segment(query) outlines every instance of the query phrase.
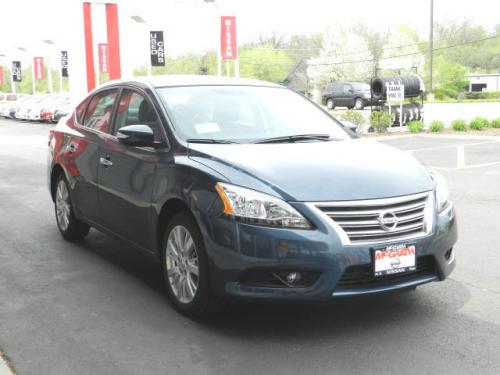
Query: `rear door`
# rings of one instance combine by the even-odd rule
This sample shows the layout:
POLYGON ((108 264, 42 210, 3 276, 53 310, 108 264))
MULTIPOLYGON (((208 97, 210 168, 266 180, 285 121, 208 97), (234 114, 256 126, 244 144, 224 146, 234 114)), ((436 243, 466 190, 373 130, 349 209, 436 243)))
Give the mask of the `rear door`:
POLYGON ((110 127, 112 108, 119 92, 115 89, 100 92, 80 104, 69 121, 73 122, 74 131, 66 132, 63 149, 65 153, 66 169, 69 175, 73 201, 77 216, 82 217, 89 221, 99 223, 98 192, 97 188, 98 176, 99 146, 110 127))
POLYGON ((118 141, 116 134, 121 127, 138 124, 150 126, 154 132, 156 140, 160 141, 165 139, 156 109, 148 96, 138 89, 124 88, 121 93, 114 118, 114 125, 109 136, 101 146, 99 158, 100 160, 98 173, 100 214, 105 226, 120 236, 144 248, 152 248, 152 209, 151 204, 156 167, 159 159, 159 151, 150 147, 140 147, 126 146, 118 141))

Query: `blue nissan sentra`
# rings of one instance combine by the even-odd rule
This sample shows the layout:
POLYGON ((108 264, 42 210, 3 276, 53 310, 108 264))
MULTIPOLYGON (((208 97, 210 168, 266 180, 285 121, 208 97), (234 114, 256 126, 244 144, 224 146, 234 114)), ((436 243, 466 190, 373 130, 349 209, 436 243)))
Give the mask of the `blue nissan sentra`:
POLYGON ((282 86, 261 81, 203 76, 157 76, 145 79, 113 81, 91 92, 70 115, 61 119, 49 135, 48 182, 55 209, 56 224, 65 240, 82 240, 92 227, 155 255, 160 260, 169 297, 178 310, 190 316, 198 316, 221 309, 231 297, 272 300, 323 301, 335 298, 413 289, 422 284, 445 279, 455 267, 454 245, 458 236, 455 213, 443 176, 428 170, 412 157, 391 147, 361 138, 308 99, 282 86))

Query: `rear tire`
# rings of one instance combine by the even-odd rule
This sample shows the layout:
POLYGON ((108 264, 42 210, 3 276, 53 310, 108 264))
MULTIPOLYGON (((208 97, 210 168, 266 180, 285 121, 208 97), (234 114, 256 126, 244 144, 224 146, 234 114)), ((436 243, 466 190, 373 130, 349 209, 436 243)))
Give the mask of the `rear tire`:
POLYGON ((329 110, 333 110, 335 108, 335 104, 332 98, 330 98, 326 101, 326 105, 329 110))
POLYGON ((91 226, 76 219, 70 194, 69 186, 63 173, 58 178, 56 184, 56 189, 54 199, 54 205, 56 217, 56 222, 59 230, 65 240, 74 241, 82 240, 89 232, 91 226))
POLYGON ((362 99, 361 98, 357 98, 355 101, 355 105, 354 106, 356 110, 363 110, 364 108, 364 103, 362 99))
POLYGON ((190 317, 199 317, 219 311, 225 307, 227 300, 214 295, 210 289, 208 259, 201 233, 196 222, 189 212, 185 211, 173 216, 168 223, 163 237, 162 248, 162 268, 166 287, 169 298, 179 312, 190 317))

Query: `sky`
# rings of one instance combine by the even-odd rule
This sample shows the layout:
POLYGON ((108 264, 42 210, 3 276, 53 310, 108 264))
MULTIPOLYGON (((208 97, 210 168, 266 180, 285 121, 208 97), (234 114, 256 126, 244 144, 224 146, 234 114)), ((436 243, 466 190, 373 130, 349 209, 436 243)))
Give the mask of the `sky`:
MULTIPOLYGON (((175 56, 187 52, 201 52, 215 49, 218 42, 218 15, 236 15, 238 42, 242 43, 257 40, 259 36, 274 33, 287 36, 297 33, 314 33, 323 31, 326 27, 347 26, 361 23, 378 30, 389 30, 402 23, 411 25, 425 38, 429 32, 429 18, 430 0, 358 0, 354 1, 336 0, 216 0, 215 5, 199 0, 115 0, 119 3, 121 37, 127 44, 134 46, 125 58, 134 66, 144 65, 148 54, 148 30, 165 30, 167 55, 175 56), (132 14, 141 16, 148 24, 139 24, 131 19, 132 14)), ((81 8, 81 0, 2 0, 2 15, 0 23, 0 54, 6 55, 3 60, 11 60, 15 57, 24 60, 36 55, 43 55, 56 60, 58 51, 63 49, 75 38, 83 38, 82 33, 70 15, 72 9, 81 8), (56 43, 51 46, 42 42, 47 39, 56 43), (16 47, 25 47, 29 52, 21 52, 16 47)), ((470 20, 492 31, 494 26, 500 22, 500 0, 434 0, 434 22, 449 20, 470 20)), ((103 5, 95 4, 93 13, 96 43, 105 41, 105 27, 103 5)))

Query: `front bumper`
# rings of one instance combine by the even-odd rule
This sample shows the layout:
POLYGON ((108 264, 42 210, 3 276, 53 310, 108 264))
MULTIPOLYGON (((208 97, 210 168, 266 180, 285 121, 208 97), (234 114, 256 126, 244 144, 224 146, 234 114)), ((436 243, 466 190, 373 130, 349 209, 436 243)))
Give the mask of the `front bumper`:
POLYGON ((381 293, 410 288, 429 282, 443 280, 451 273, 455 266, 453 247, 457 239, 457 226, 454 208, 450 205, 443 213, 434 216, 432 234, 402 242, 416 247, 417 260, 426 260, 427 268, 415 273, 388 279, 379 278, 373 282, 343 283, 343 276, 347 271, 358 266, 371 271, 373 248, 383 246, 403 243, 396 240, 373 245, 343 245, 338 233, 334 228, 305 204, 296 203, 296 207, 309 218, 316 228, 312 230, 299 230, 263 227, 228 221, 220 217, 200 218, 203 223, 202 230, 211 262, 211 285, 216 293, 248 298, 276 300, 300 300, 317 301, 328 300, 335 297, 354 296, 381 293), (244 281, 244 276, 251 270, 287 271, 291 272, 295 271, 316 273, 320 275, 314 283, 305 287, 274 287, 249 284, 244 281))

